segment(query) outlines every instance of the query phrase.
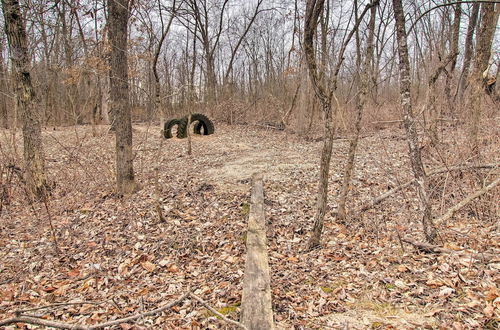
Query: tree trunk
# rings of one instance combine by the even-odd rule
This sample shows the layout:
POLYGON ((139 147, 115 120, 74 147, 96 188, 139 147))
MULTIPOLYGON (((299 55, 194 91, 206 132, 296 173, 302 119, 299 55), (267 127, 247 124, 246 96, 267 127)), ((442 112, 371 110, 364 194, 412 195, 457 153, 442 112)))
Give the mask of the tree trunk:
POLYGON ((410 69, 404 13, 401 0, 393 0, 393 4, 396 26, 399 59, 400 85, 401 102, 403 110, 403 120, 406 132, 412 169, 416 180, 422 214, 422 223, 425 236, 428 242, 432 243, 435 239, 437 234, 432 221, 432 212, 429 193, 427 177, 422 162, 415 122, 412 111, 411 94, 411 82, 410 69))
POLYGON ((132 133, 131 116, 129 102, 128 69, 127 46, 127 28, 129 13, 129 0, 114 0, 108 2, 108 28, 109 38, 111 46, 110 63, 110 101, 115 122, 116 148, 116 176, 117 192, 120 194, 129 194, 135 192, 138 187, 134 179, 132 141, 132 133))
POLYGON ((30 66, 27 45, 27 41, 25 25, 22 18, 18 0, 2 0, 2 5, 5 22, 5 27, 10 49, 11 58, 15 75, 17 104, 22 124, 26 178, 26 182, 30 191, 38 198, 43 197, 47 188, 47 182, 45 172, 44 154, 42 142, 40 116, 34 105, 35 94, 32 85, 30 74, 30 66))
MULTIPOLYGON (((8 78, 7 75, 7 71, 3 56, 4 44, 4 40, 2 37, 0 40, 0 92, 7 96, 8 92, 8 86, 6 82, 8 78)), ((5 96, 0 98, 0 127, 8 128, 8 121, 7 100, 5 96)))
POLYGON ((314 48, 314 40, 319 21, 319 18, 324 9, 325 0, 308 0, 306 6, 304 29, 303 46, 310 79, 316 95, 320 101, 324 115, 323 147, 321 156, 320 173, 318 188, 317 207, 314 221, 314 225, 308 245, 309 249, 319 246, 327 204, 327 199, 329 172, 334 134, 333 120, 331 105, 333 94, 337 87, 338 77, 339 72, 344 59, 344 53, 351 38, 358 28, 364 16, 370 7, 377 4, 378 0, 373 1, 368 4, 357 19, 353 28, 345 38, 339 53, 338 59, 328 88, 326 83, 321 77, 323 68, 318 69, 314 48))
POLYGON ((479 13, 480 3, 475 3, 472 7, 472 11, 470 17, 465 42, 464 60, 463 64, 462 73, 460 81, 459 94, 461 100, 463 97, 465 90, 468 85, 468 79, 473 51, 473 44, 474 40, 473 38, 476 25, 479 13))
MULTIPOLYGON (((356 32, 357 50, 358 54, 357 59, 358 73, 360 69, 362 75, 358 75, 357 78, 359 85, 359 91, 356 97, 356 111, 355 130, 354 137, 351 139, 349 149, 348 158, 344 173, 343 182, 340 194, 338 206, 337 219, 341 222, 345 222, 347 217, 346 206, 347 197, 351 181, 352 174, 354 169, 355 155, 358 143, 361 127, 363 109, 366 101, 366 96, 368 91, 368 87, 373 56, 373 47, 375 24, 375 19, 377 6, 372 6, 370 20, 368 26, 369 33, 368 36, 365 60, 361 69, 361 49, 358 30, 356 32)), ((357 6, 357 1, 354 1, 355 5, 357 6)), ((356 10, 356 19, 358 14, 356 10)))
MULTIPOLYGON (((154 88, 155 92, 154 103, 155 111, 159 114, 160 120, 160 127, 162 127, 166 119, 166 114, 162 106, 161 101, 161 89, 160 78, 158 72, 158 63, 159 57, 163 43, 168 33, 176 11, 176 1, 174 0, 172 6, 172 13, 170 17, 169 21, 166 27, 163 24, 163 19, 161 19, 162 27, 160 39, 155 50, 153 60, 152 67, 154 78, 154 88)), ((162 15, 161 6, 159 1, 158 6, 160 9, 160 15, 162 15)))
POLYGON ((322 108, 324 115, 324 122, 323 145, 321 156, 320 170, 320 174, 318 186, 317 203, 313 228, 310 239, 308 243, 308 248, 311 249, 320 245, 320 240, 322 232, 324 220, 326 213, 327 205, 329 172, 334 138, 334 129, 332 119, 332 112, 330 102, 322 103, 322 108))
POLYGON ((450 67, 449 71, 445 72, 446 76, 445 93, 450 108, 454 108, 454 105, 452 103, 451 89, 452 85, 452 81, 455 71, 457 62, 457 58, 459 53, 459 41, 461 18, 462 11, 460 3, 454 6, 454 19, 450 39, 450 54, 454 54, 450 67))
POLYGON ((319 99, 321 103, 324 116, 323 146, 321 155, 320 174, 318 185, 317 206, 314 220, 314 224, 308 244, 308 248, 311 249, 320 245, 320 240, 322 232, 324 219, 326 212, 327 204, 329 171, 333 141, 334 130, 332 120, 332 113, 331 106, 332 92, 327 90, 321 78, 321 75, 318 70, 314 48, 314 40, 320 16, 323 11, 324 5, 324 0, 307 0, 304 30, 304 39, 303 44, 309 76, 316 95, 319 99))
POLYGON ((470 112, 471 125, 470 132, 470 142, 475 153, 479 151, 478 140, 478 134, 482 109, 481 104, 484 87, 483 81, 487 78, 489 69, 489 61, 491 54, 491 49, 495 30, 500 8, 500 4, 495 5, 494 3, 489 4, 481 3, 480 26, 477 35, 477 41, 475 58, 473 70, 471 77, 471 91, 467 108, 470 112))
POLYGON ((215 69, 215 60, 214 55, 215 54, 211 53, 205 56, 207 56, 206 62, 207 60, 206 66, 207 64, 206 71, 206 77, 207 89, 206 93, 207 97, 207 101, 209 104, 213 104, 217 103, 217 81, 215 69))

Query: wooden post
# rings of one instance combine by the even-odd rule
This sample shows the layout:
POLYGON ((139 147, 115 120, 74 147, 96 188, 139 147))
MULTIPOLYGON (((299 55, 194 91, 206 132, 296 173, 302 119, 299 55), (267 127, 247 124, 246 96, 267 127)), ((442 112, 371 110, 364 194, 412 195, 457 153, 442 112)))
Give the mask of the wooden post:
POLYGON ((266 225, 265 221, 264 205, 263 182, 262 174, 254 174, 252 178, 252 191, 247 234, 247 258, 246 260, 241 309, 242 313, 240 321, 247 329, 274 329, 273 315, 271 299, 270 282, 270 275, 267 250, 266 225))

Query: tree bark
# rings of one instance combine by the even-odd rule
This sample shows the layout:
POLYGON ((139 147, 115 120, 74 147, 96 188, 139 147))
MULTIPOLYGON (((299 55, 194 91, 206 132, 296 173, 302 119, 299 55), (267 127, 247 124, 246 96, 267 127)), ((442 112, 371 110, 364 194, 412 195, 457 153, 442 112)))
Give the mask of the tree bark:
MULTIPOLYGON (((346 207, 346 203, 355 162, 355 155, 360 135, 362 116, 368 90, 368 86, 370 78, 370 70, 372 63, 374 46, 373 48, 375 24, 375 19, 377 6, 372 6, 370 20, 368 24, 368 35, 365 59, 361 69, 361 48, 358 31, 356 32, 357 50, 358 54, 357 58, 358 70, 361 70, 361 75, 358 75, 357 79, 359 84, 359 91, 356 97, 356 109, 355 130, 354 137, 351 139, 349 149, 348 158, 345 169, 342 186, 339 199, 337 215, 337 219, 341 222, 345 222, 347 217, 346 207)), ((357 1, 355 1, 355 5, 357 6, 357 1)))
POLYGON ((116 186, 118 194, 129 194, 134 192, 139 188, 134 179, 132 141, 132 133, 131 116, 129 102, 128 69, 127 44, 127 28, 129 13, 129 0, 112 0, 108 2, 108 30, 111 47, 110 62, 110 101, 115 122, 116 150, 116 186))
POLYGON ((316 57, 314 50, 314 39, 319 21, 319 17, 323 11, 324 4, 324 0, 308 0, 306 8, 303 45, 310 79, 314 90, 321 103, 324 116, 323 146, 321 155, 320 172, 318 187, 317 204, 313 227, 308 245, 309 249, 319 246, 327 204, 328 186, 329 171, 333 142, 334 130, 332 120, 332 112, 331 107, 332 91, 327 90, 318 72, 316 57))
POLYGON ((464 58, 461 78, 460 80, 459 95, 462 100, 465 90, 468 85, 468 80, 473 51, 474 45, 473 46, 474 38, 473 40, 474 33, 477 23, 479 13, 480 3, 475 3, 477 4, 473 4, 466 35, 465 42, 464 58))
POLYGON ((393 0, 393 5, 395 18, 399 60, 401 102, 403 113, 403 120, 406 132, 409 150, 410 161, 417 185, 422 215, 422 225, 425 236, 428 242, 432 243, 435 239, 437 234, 432 221, 432 212, 429 193, 427 177, 422 162, 415 122, 412 111, 411 94, 411 84, 410 67, 408 51, 404 12, 401 0, 393 0))
POLYGON ((266 231, 266 222, 264 208, 263 178, 261 174, 254 174, 252 178, 252 191, 246 244, 247 250, 241 307, 241 323, 248 329, 274 329, 272 302, 270 283, 271 279, 268 259, 266 231))
POLYGON ((500 4, 492 4, 481 3, 480 26, 477 35, 477 41, 475 58, 473 70, 471 77, 471 92, 468 101, 468 108, 470 112, 471 125, 469 134, 470 141, 473 151, 479 152, 478 137, 479 128, 482 109, 481 105, 482 97, 484 93, 484 85, 483 81, 487 78, 489 69, 489 62, 494 34, 500 10, 500 4))
POLYGON ((311 83, 316 95, 321 103, 324 116, 323 146, 321 155, 320 172, 318 187, 317 207, 314 220, 314 225, 308 245, 309 249, 319 246, 327 204, 329 170, 334 136, 334 127, 332 121, 333 118, 331 106, 331 102, 333 94, 337 87, 338 77, 339 72, 344 59, 344 53, 350 40, 358 28, 364 16, 371 7, 379 3, 375 0, 366 5, 363 11, 356 21, 352 30, 347 34, 341 47, 331 80, 329 84, 321 78, 323 74, 318 69, 314 47, 314 39, 318 25, 320 16, 324 8, 324 0, 307 0, 304 29, 303 46, 309 75, 311 83))
MULTIPOLYGON (((8 71, 4 62, 3 54, 4 46, 4 39, 0 37, 0 93, 3 93, 4 95, 8 94, 8 86, 6 82, 8 78, 7 75, 7 71, 8 71)), ((6 97, 1 97, 0 102, 0 127, 8 128, 8 118, 7 101, 6 97)))
POLYGON ((10 48, 10 52, 15 76, 17 105, 22 124, 22 128, 24 148, 24 156, 26 176, 26 182, 29 190, 33 193, 35 197, 40 198, 44 196, 47 188, 47 181, 45 171, 45 165, 41 131, 40 115, 37 111, 34 105, 35 94, 32 85, 30 73, 30 64, 27 46, 27 40, 25 24, 21 15, 19 1, 15 0, 2 0, 2 5, 5 22, 5 28, 10 48))

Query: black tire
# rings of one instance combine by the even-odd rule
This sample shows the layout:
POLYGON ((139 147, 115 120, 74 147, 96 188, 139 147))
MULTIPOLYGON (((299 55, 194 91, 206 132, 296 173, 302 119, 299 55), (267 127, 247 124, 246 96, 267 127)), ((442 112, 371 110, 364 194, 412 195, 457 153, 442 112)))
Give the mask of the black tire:
POLYGON ((188 117, 186 116, 179 120, 179 123, 177 127, 177 138, 181 139, 187 137, 187 129, 188 117))
POLYGON ((201 128, 203 128, 203 135, 209 135, 214 134, 214 130, 215 131, 213 122, 206 116, 202 114, 197 113, 192 115, 191 119, 192 123, 198 121, 198 123, 195 127, 195 129, 199 127, 199 131, 201 132, 201 128))
POLYGON ((166 121, 164 125, 163 134, 164 138, 168 139, 173 137, 172 134, 171 130, 175 125, 179 125, 180 121, 179 119, 173 119, 166 121))
MULTIPOLYGON (((197 113, 191 115, 191 123, 197 122, 194 127, 194 134, 201 134, 201 130, 203 127, 203 135, 208 135, 213 134, 215 130, 213 122, 206 116, 202 114, 197 113)), ((180 123, 178 125, 177 134, 177 138, 187 138, 187 131, 188 115, 180 119, 180 123)))
POLYGON ((196 123, 193 130, 194 134, 202 135, 207 130, 206 126, 203 122, 200 122, 196 123), (203 133, 201 130, 203 127, 203 133))

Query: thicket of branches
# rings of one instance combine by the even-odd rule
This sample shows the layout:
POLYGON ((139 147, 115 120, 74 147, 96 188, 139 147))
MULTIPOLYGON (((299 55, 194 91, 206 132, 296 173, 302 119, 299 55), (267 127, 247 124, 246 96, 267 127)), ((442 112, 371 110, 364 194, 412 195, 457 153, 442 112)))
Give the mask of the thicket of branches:
MULTIPOLYGON (((130 98, 134 120, 157 120, 162 116, 155 108, 155 92, 160 89, 160 102, 165 116, 184 115, 189 107, 229 122, 282 121, 302 133, 306 133, 321 116, 306 70, 302 48, 303 19, 305 11, 305 3, 297 0, 278 1, 204 0, 148 1, 138 0, 130 2, 129 39, 128 45, 130 98), (154 65, 157 69, 159 85, 155 84, 154 65)), ((109 41, 107 37, 107 1, 63 0, 54 2, 31 0, 20 2, 26 25, 33 82, 44 125, 64 125, 109 122, 109 41)), ((462 105, 467 103, 467 86, 478 54, 474 36, 481 32, 483 19, 477 4, 465 1, 460 5, 443 6, 425 13, 436 5, 433 1, 408 1, 404 7, 408 28, 408 38, 414 98, 422 103, 430 104, 427 119, 432 111, 438 117, 463 118, 462 105)), ((375 20, 374 57, 370 73, 368 101, 372 110, 366 118, 371 122, 399 118, 392 106, 398 100, 398 72, 393 11, 391 1, 381 1, 377 9, 375 20)), ((353 6, 355 2, 327 1, 316 37, 316 51, 320 54, 322 68, 327 76, 334 76, 337 55, 355 21, 353 6)), ((336 128, 348 129, 356 92, 356 47, 351 43, 345 51, 343 65, 339 67, 337 101, 342 105, 335 115, 336 128)), ((6 35, 0 30, 0 120, 3 126, 13 126, 17 121, 6 35)), ((498 75, 498 54, 494 53, 486 59, 490 64, 483 76, 485 89, 488 81, 491 98, 498 98, 497 89, 492 83, 498 75)), ((360 26, 361 43, 366 42, 368 20, 364 19, 360 26)), ((360 1, 356 4, 361 9, 368 1, 360 1)), ((498 45, 498 36, 491 46, 498 45)))

